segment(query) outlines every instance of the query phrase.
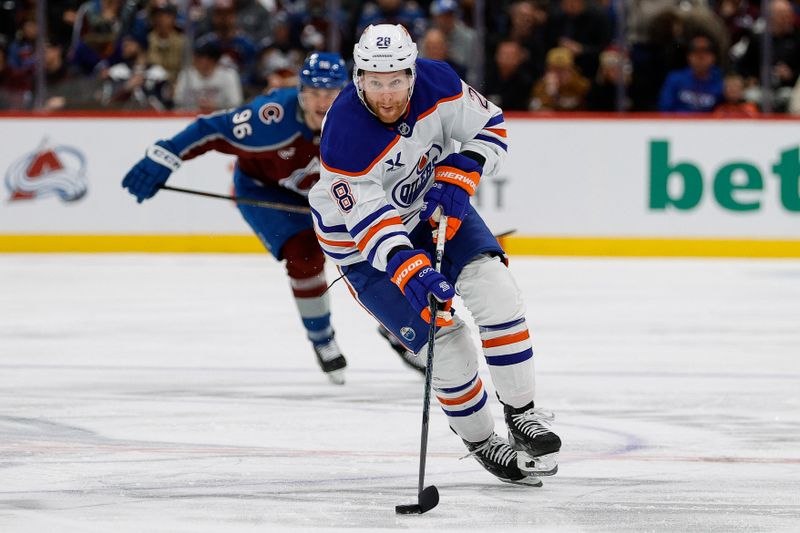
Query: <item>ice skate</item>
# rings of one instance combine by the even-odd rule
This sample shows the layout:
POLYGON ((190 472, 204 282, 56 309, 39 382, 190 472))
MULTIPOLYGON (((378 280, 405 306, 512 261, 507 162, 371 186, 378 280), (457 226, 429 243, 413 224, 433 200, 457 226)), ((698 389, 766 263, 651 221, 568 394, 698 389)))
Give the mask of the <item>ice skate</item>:
POLYGON ((386 328, 379 324, 378 330, 379 334, 385 338, 389 343, 391 347, 400 357, 404 364, 418 372, 424 376, 426 369, 426 362, 424 358, 418 356, 409 350, 401 343, 386 328))
POLYGON ((542 486, 541 480, 534 476, 526 475, 518 466, 517 452, 513 449, 505 439, 493 433, 490 437, 479 443, 464 442, 470 453, 462 458, 473 457, 489 472, 502 481, 510 483, 534 486, 542 486))
POLYGON ((341 385, 345 383, 345 379, 344 370, 347 364, 335 339, 332 338, 326 341, 318 343, 314 343, 313 346, 315 352, 321 369, 325 372, 331 382, 335 384, 341 385))
POLYGON ((517 409, 507 405, 504 406, 505 420, 508 427, 509 441, 510 446, 517 452, 517 463, 520 470, 527 475, 540 476, 551 476, 558 472, 557 456, 561 446, 561 439, 550 430, 550 424, 554 418, 553 413, 537 408, 532 403, 517 409))

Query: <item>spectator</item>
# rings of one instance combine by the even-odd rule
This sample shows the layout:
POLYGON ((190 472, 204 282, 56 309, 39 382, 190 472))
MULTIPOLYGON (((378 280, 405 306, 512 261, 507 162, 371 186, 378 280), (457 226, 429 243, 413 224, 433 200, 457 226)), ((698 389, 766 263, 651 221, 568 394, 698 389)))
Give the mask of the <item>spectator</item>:
POLYGON ((73 44, 72 61, 80 67, 83 72, 90 73, 97 68, 102 69, 108 67, 108 62, 116 50, 121 33, 122 23, 120 16, 122 0, 101 0, 97 2, 89 0, 79 8, 75 25, 75 34, 79 37, 73 44))
POLYGON ((456 69, 460 77, 473 85, 477 83, 474 57, 477 51, 476 44, 476 35, 474 30, 466 26, 460 17, 459 3, 455 0, 435 0, 431 3, 430 10, 432 18, 432 26, 440 30, 446 42, 447 59, 454 65, 462 67, 466 72, 456 69))
POLYGON ((269 90, 274 88, 287 86, 293 80, 297 80, 298 73, 306 55, 305 50, 300 46, 298 34, 297 40, 293 38, 290 17, 284 12, 278 12, 272 19, 272 36, 262 41, 254 74, 254 86, 259 88, 259 92, 265 88, 269 90))
POLYGON ((100 91, 101 83, 98 78, 74 74, 64 60, 64 52, 62 46, 56 43, 48 43, 45 49, 44 59, 47 89, 47 99, 44 104, 46 111, 54 111, 66 109, 72 109, 79 110, 96 108, 100 107, 100 91))
POLYGON ((687 54, 688 67, 680 70, 675 70, 669 73, 662 89, 659 101, 659 110, 663 112, 684 112, 707 113, 712 111, 722 100, 722 78, 720 70, 717 66, 717 60, 718 54, 710 37, 703 35, 698 35, 690 39, 687 54))
POLYGON ((500 42, 496 49, 494 62, 490 66, 488 73, 485 92, 488 99, 505 110, 527 110, 533 78, 527 64, 527 51, 517 42, 508 40, 500 42))
POLYGON ((557 47, 549 50, 546 59, 546 73, 534 86, 530 108, 532 110, 567 111, 572 111, 584 109, 586 105, 586 98, 591 84, 589 80, 581 75, 575 66, 573 53, 569 48, 557 47))
POLYGON ((148 34, 147 62, 160 65, 167 71, 170 84, 173 87, 182 66, 185 43, 185 38, 176 28, 177 11, 175 5, 167 0, 162 0, 151 8, 152 31, 148 34))
POLYGON ((217 41, 211 37, 199 40, 194 52, 193 65, 181 71, 178 77, 175 92, 175 103, 177 108, 208 113, 217 110, 240 106, 243 100, 240 80, 235 70, 221 64, 222 49, 217 41))
POLYGON ((222 51, 221 61, 226 65, 237 70, 243 83, 249 82, 256 55, 256 47, 253 41, 237 28, 237 14, 234 0, 214 0, 211 14, 212 32, 206 35, 215 37, 222 51))
POLYGON ((420 56, 426 58, 441 61, 448 63, 459 76, 460 78, 465 79, 466 67, 451 60, 445 35, 440 29, 433 27, 426 31, 424 38, 419 42, 421 49, 420 56))
POLYGON ((547 11, 541 4, 530 0, 520 0, 512 3, 509 8, 510 25, 507 39, 517 42, 527 53, 527 60, 533 79, 539 79, 544 73, 546 47, 545 24, 547 20, 547 11))
POLYGON ((20 109, 25 107, 30 104, 31 98, 31 79, 25 72, 21 72, 11 68, 7 60, 7 45, 3 36, 0 36, 0 109, 20 109))
MULTIPOLYGON (((769 31, 772 44, 772 63, 771 76, 772 88, 775 92, 775 111, 785 111, 791 94, 800 72, 800 32, 795 25, 795 14, 789 0, 771 0, 770 5, 769 31)), ((740 71, 747 80, 747 85, 752 87, 760 101, 761 97, 758 87, 758 79, 760 74, 761 52, 761 39, 758 37, 751 40, 747 49, 741 61, 740 71)))
POLYGON ((59 1, 47 1, 47 32, 50 37, 53 44, 57 44, 62 46, 62 50, 66 50, 70 46, 74 29, 74 25, 77 17, 77 12, 82 2, 81 0, 59 0, 59 1))
POLYGON ((163 67, 148 63, 146 53, 144 48, 145 44, 136 38, 135 34, 128 34, 121 39, 121 58, 101 74, 104 83, 101 100, 102 105, 125 109, 151 109, 162 110, 172 105, 169 99, 167 73, 163 67))
POLYGON ((24 71, 29 72, 32 76, 36 60, 35 53, 38 30, 36 22, 32 18, 24 21, 15 39, 8 48, 8 56, 7 60, 10 67, 19 71, 24 71))
POLYGON ((593 6, 587 5, 586 0, 560 0, 559 8, 551 14, 546 24, 547 42, 548 49, 556 46, 569 49, 573 54, 575 63, 582 73, 590 78, 594 77, 597 71, 600 52, 611 42, 611 26, 606 16, 593 6))
POLYGON ((788 112, 794 115, 800 115, 800 78, 799 77, 792 91, 790 98, 788 112))
POLYGON ((744 38, 750 39, 753 35, 753 28, 760 15, 760 2, 757 0, 719 0, 716 4, 714 10, 726 27, 731 43, 738 43, 744 38))
POLYGON ((424 14, 416 2, 400 0, 377 0, 367 3, 363 6, 357 27, 357 35, 361 34, 365 28, 371 24, 399 24, 405 27, 415 40, 422 36, 427 26, 427 22, 424 14))
POLYGON ((744 94, 744 79, 739 73, 728 73, 723 80, 723 101, 718 105, 714 111, 714 116, 731 117, 756 117, 759 113, 758 107, 752 102, 745 101, 744 94))
POLYGON ((16 39, 7 47, 3 37, 2 49, 3 67, 0 71, 0 84, 2 88, 3 95, 0 99, 5 100, 4 107, 15 109, 25 109, 31 106, 33 98, 35 64, 36 60, 35 53, 35 44, 37 33, 37 27, 34 21, 27 20, 17 33, 16 39))
MULTIPOLYGON (((711 36, 720 51, 726 50, 727 32, 722 22, 706 5, 706 0, 626 0, 626 36, 632 68, 632 76, 630 92, 632 111, 652 111, 657 109, 660 91, 669 72, 686 66, 685 40, 687 35, 694 35, 700 33, 711 36)), ((721 55, 717 58, 721 61, 725 58, 721 55)))
POLYGON ((18 23, 16 9, 16 5, 10 2, 2 2, 0 5, 0 41, 2 41, 3 47, 2 53, 4 58, 7 52, 7 45, 13 39, 18 27, 18 23))
POLYGON ((632 47, 653 42, 653 26, 657 24, 656 19, 664 16, 665 13, 671 13, 676 24, 680 24, 681 18, 680 13, 695 8, 707 5, 706 0, 625 0, 625 15, 626 41, 632 47))
MULTIPOLYGON (((459 0, 461 9, 460 11, 461 15, 460 19, 468 28, 475 28, 475 24, 474 15, 476 0, 459 0)), ((490 18, 492 17, 492 9, 484 4, 483 17, 484 15, 484 23, 488 23, 490 18)))
POLYGON ((328 0, 307 0, 296 2, 289 12, 289 21, 292 39, 297 45, 301 45, 306 50, 327 50, 326 39, 332 28, 332 23, 337 22, 339 44, 342 50, 351 50, 354 43, 349 28, 347 13, 344 8, 335 13, 328 12, 328 0))
POLYGON ((631 69, 627 56, 616 47, 609 47, 600 54, 598 74, 593 81, 587 99, 587 109, 594 111, 603 111, 607 112, 621 110, 626 112, 630 107, 630 101, 627 94, 631 79, 631 69), (619 110, 617 105, 618 88, 620 81, 624 87, 623 99, 619 110))
POLYGON ((153 13, 160 8, 167 0, 140 0, 138 1, 125 1, 123 7, 120 11, 119 16, 122 23, 122 33, 131 36, 139 42, 146 42, 149 35, 153 29, 153 13), (145 5, 140 9, 136 9, 142 2, 145 5))
POLYGON ((261 62, 265 79, 266 92, 271 90, 280 88, 293 87, 299 85, 299 70, 300 66, 289 55, 283 54, 278 48, 266 51, 261 62))
POLYGON ((0 109, 8 109, 12 107, 10 101, 8 93, 9 93, 8 86, 8 77, 11 71, 6 60, 6 41, 5 36, 0 35, 0 109))
POLYGON ((637 40, 632 42, 630 55, 632 67, 631 96, 633 111, 657 111, 660 92, 668 73, 686 66, 685 51, 682 41, 682 19, 677 9, 666 8, 651 18, 649 28, 638 35, 637 40))
POLYGON ((252 42, 257 43, 270 35, 270 24, 271 14, 265 6, 266 2, 259 0, 236 0, 236 25, 252 42))

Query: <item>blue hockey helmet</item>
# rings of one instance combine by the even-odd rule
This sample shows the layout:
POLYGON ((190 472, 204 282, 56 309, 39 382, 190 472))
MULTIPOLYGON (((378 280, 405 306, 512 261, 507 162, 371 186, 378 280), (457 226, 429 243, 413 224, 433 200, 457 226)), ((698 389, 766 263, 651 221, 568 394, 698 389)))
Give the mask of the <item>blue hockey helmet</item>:
POLYGON ((308 87, 330 89, 340 89, 347 83, 348 79, 347 67, 339 53, 319 52, 312 52, 305 60, 299 74, 300 84, 301 87, 308 87))

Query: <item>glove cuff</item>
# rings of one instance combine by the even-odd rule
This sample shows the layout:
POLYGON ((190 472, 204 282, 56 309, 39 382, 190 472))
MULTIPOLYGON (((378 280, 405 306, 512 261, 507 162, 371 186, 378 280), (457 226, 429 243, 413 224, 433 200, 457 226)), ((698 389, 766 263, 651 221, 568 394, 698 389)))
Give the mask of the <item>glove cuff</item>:
POLYGON ((474 195, 481 177, 480 173, 476 171, 466 172, 464 170, 451 166, 437 166, 435 172, 435 181, 448 183, 459 187, 466 191, 470 197, 474 195))
POLYGON ((173 172, 179 169, 182 163, 180 157, 176 155, 163 146, 157 144, 153 144, 147 148, 146 155, 147 158, 167 168, 173 172))
POLYGON ((393 283, 405 294, 405 287, 409 280, 418 272, 426 267, 430 268, 431 264, 430 259, 423 253, 417 253, 402 260, 405 254, 399 253, 392 258, 391 262, 403 261, 394 271, 391 277, 393 283))

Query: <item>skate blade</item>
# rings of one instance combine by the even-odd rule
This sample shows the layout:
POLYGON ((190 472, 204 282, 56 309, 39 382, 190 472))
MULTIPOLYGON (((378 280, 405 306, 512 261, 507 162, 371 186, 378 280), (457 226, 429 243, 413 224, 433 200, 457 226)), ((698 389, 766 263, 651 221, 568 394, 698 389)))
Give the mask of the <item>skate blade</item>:
POLYGON ((522 451, 517 451, 517 464, 519 469, 528 476, 551 476, 556 474, 558 470, 557 459, 558 452, 533 457, 522 451))
POLYGON ((535 487, 543 487, 543 481, 537 477, 533 476, 527 476, 518 480, 514 480, 498 478, 507 483, 518 485, 530 486, 535 487))
POLYGON ((325 373, 328 378, 333 384, 340 385, 345 385, 345 376, 344 369, 338 369, 325 373))

